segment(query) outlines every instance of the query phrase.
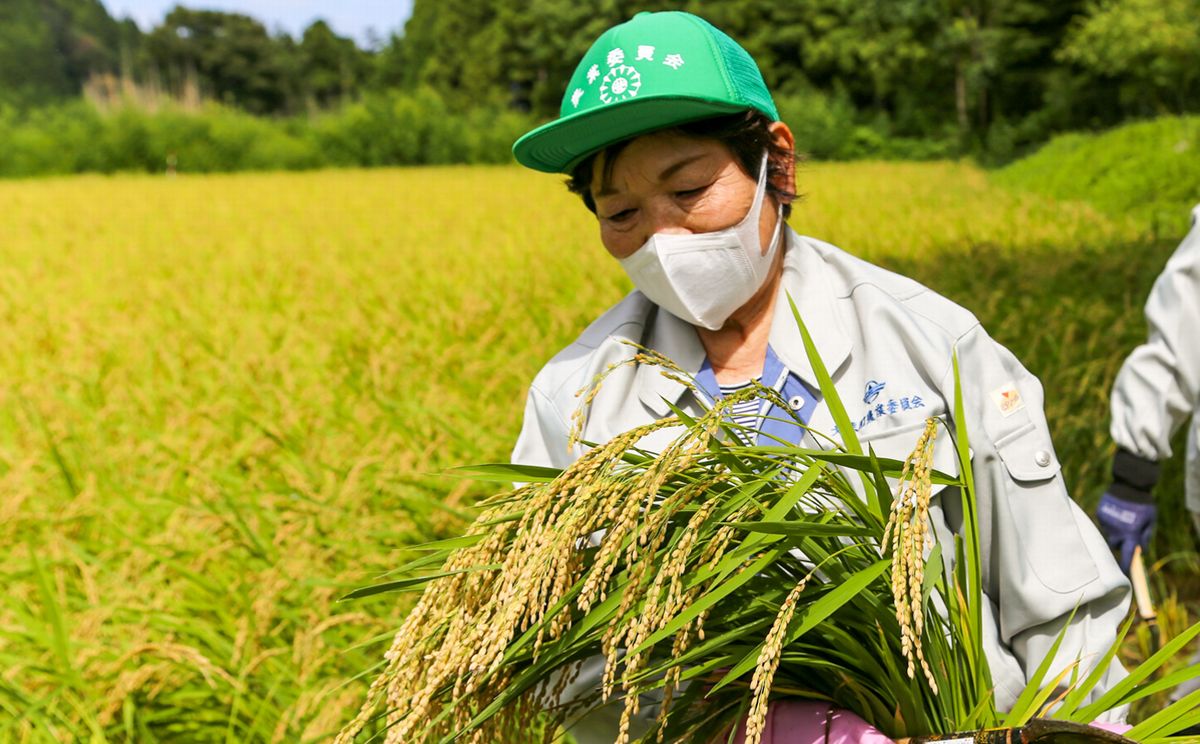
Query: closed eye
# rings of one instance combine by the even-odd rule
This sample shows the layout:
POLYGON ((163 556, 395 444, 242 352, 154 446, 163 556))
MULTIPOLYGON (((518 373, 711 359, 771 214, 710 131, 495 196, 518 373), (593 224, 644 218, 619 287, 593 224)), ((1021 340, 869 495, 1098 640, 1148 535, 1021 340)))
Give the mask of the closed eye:
POLYGON ((626 209, 602 218, 605 220, 611 222, 622 222, 632 217, 635 213, 636 209, 629 208, 631 209, 626 209))
POLYGON ((697 197, 698 196, 708 189, 711 184, 707 184, 696 188, 681 190, 675 192, 675 197, 685 199, 697 197))

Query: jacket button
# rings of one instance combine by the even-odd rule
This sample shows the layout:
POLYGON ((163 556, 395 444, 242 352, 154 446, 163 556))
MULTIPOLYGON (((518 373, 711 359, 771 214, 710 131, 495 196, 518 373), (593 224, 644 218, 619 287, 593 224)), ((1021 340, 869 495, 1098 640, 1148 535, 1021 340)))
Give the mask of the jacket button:
POLYGON ((1041 467, 1046 467, 1050 465, 1051 461, 1051 456, 1049 452, 1045 450, 1040 450, 1035 453, 1034 458, 1037 465, 1041 467))
POLYGON ((801 396, 796 395, 790 398, 788 402, 789 407, 794 410, 800 410, 803 406, 804 402, 801 396))

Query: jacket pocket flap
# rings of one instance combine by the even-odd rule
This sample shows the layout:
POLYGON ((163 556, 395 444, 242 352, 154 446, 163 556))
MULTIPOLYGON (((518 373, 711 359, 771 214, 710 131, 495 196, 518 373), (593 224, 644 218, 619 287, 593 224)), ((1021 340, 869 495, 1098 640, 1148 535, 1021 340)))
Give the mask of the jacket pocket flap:
POLYGON ((1038 431, 1035 423, 1031 422, 994 443, 996 449, 1008 472, 1014 480, 1025 482, 1047 480, 1057 475, 1061 468, 1047 433, 1038 431))

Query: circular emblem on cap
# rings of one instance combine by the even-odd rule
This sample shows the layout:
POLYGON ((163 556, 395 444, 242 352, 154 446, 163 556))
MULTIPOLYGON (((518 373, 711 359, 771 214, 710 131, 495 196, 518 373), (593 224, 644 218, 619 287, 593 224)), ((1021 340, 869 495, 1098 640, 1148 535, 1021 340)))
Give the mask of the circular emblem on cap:
POLYGON ((636 96, 641 86, 641 80, 640 73, 633 67, 626 65, 618 65, 609 70, 602 80, 599 92, 599 96, 602 103, 606 104, 631 98, 636 96))

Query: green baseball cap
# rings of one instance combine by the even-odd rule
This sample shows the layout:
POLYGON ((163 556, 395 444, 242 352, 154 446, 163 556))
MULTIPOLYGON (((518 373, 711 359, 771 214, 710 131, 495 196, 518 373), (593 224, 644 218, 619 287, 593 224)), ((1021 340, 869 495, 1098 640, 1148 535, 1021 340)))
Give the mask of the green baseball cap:
POLYGON ((564 92, 559 118, 527 133, 516 141, 512 150, 519 163, 537 171, 565 174, 584 157, 607 146, 633 136, 695 120, 753 108, 778 121, 779 115, 756 63, 736 41, 700 17, 684 12, 644 12, 604 32, 583 56, 564 92))

